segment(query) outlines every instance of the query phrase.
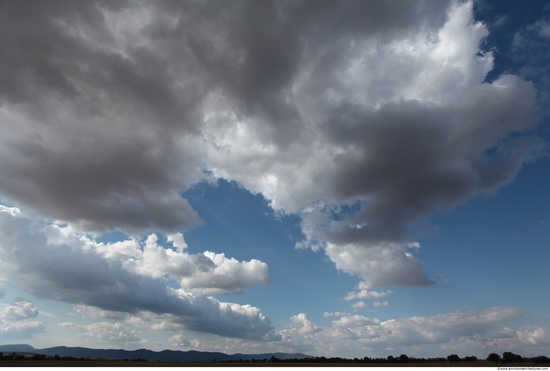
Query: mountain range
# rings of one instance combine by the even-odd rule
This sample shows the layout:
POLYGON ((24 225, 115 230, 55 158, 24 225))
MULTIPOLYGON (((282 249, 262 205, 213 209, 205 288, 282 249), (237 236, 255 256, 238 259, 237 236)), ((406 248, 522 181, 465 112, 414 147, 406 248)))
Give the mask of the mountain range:
POLYGON ((244 361, 269 359, 273 357, 281 360, 290 359, 297 359, 312 358, 314 357, 299 353, 273 353, 251 354, 243 354, 239 353, 230 355, 219 352, 185 351, 164 350, 159 352, 146 349, 131 350, 115 349, 95 349, 80 347, 72 347, 60 346, 41 349, 37 349, 30 345, 26 344, 10 344, 8 345, 0 345, 0 353, 10 353, 41 354, 49 356, 53 356, 96 359, 114 360, 131 359, 141 359, 152 361, 204 362, 213 361, 244 361))

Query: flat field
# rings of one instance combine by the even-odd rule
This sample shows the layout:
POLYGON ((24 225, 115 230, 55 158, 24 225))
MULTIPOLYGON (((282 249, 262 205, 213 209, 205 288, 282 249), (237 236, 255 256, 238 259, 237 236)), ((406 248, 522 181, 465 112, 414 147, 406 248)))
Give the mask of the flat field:
POLYGON ((447 362, 390 363, 371 363, 349 362, 163 362, 141 361, 107 360, 0 360, 0 367, 451 367, 519 367, 533 367, 534 369, 549 370, 547 366, 534 365, 530 361, 522 364, 497 364, 487 361, 451 363, 447 362))

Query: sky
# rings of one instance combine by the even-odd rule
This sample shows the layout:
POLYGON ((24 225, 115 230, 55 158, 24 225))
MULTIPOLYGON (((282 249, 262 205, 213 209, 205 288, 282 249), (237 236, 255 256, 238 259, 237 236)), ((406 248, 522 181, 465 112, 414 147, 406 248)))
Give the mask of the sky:
POLYGON ((324 357, 357 357, 477 355, 510 351, 526 356, 548 354, 550 342, 550 232, 550 69, 550 4, 546 1, 280 1, 55 1, 25 2, 10 0, 0 2, 0 344, 26 343, 41 348, 61 345, 97 348, 200 350, 230 353, 297 352, 324 357))

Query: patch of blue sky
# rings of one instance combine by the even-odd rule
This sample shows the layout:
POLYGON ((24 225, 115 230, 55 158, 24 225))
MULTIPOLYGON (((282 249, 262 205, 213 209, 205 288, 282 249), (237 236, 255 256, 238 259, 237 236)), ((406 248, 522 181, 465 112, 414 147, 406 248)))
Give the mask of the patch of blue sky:
POLYGON ((550 271, 547 266, 550 261, 550 235, 547 222, 550 217, 550 201, 547 196, 550 188, 550 159, 546 158, 525 165, 514 181, 491 195, 482 195, 475 197, 448 213, 440 213, 429 219, 438 229, 422 238, 422 259, 429 274, 434 275, 441 274, 442 278, 435 288, 424 290, 416 290, 419 306, 433 306, 434 311, 479 309, 491 306, 518 306, 539 317, 550 302, 550 298, 544 294, 550 281, 550 271), (538 291, 542 295, 532 295, 538 291))
POLYGON ((217 184, 201 183, 186 191, 183 195, 204 220, 204 224, 187 232, 185 238, 191 252, 196 253, 208 250, 241 260, 258 259, 268 264, 271 283, 247 289, 240 295, 219 295, 220 300, 232 301, 251 304, 260 308, 275 322, 287 322, 290 316, 305 312, 311 320, 324 322, 324 311, 341 311, 350 309, 350 304, 340 299, 358 283, 357 278, 337 271, 333 263, 328 260, 323 252, 316 253, 308 249, 296 250, 294 245, 303 238, 299 225, 299 217, 292 215, 276 215, 261 195, 254 195, 233 182, 219 180, 217 184))
POLYGON ((105 244, 110 243, 127 240, 131 238, 130 236, 129 236, 125 233, 118 230, 114 230, 106 233, 103 233, 97 236, 94 236, 94 240, 99 243, 103 243, 105 244))
MULTIPOLYGON (((490 32, 483 42, 482 47, 487 51, 492 51, 495 58, 495 62, 493 70, 488 73, 485 80, 490 83, 504 73, 518 73, 524 63, 519 63, 515 58, 511 58, 513 44, 515 35, 519 32, 524 31, 525 25, 537 22, 545 12, 550 13, 550 9, 546 0, 537 0, 525 2, 521 2, 510 0, 498 1, 498 6, 494 3, 486 1, 479 1, 474 3, 474 18, 486 24, 490 32)), ((530 52, 536 52, 533 48, 530 52)))

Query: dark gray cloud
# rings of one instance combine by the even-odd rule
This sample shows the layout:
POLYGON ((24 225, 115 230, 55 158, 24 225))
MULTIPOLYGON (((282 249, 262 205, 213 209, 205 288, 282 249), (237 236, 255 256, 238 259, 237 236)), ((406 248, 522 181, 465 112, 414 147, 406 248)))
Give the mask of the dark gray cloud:
POLYGON ((535 99, 535 92, 529 84, 525 84, 504 99, 514 105, 505 106, 499 92, 486 91, 460 106, 428 107, 416 102, 403 102, 382 107, 375 112, 362 112, 361 107, 346 107, 344 114, 337 114, 334 120, 339 119, 341 125, 328 127, 331 137, 356 148, 350 155, 339 159, 343 164, 334 180, 335 191, 343 198, 368 198, 361 209, 352 219, 355 225, 365 223, 365 228, 344 227, 330 236, 340 242, 351 242, 359 239, 374 240, 398 240, 406 239, 405 227, 422 215, 435 210, 449 208, 477 193, 492 190, 510 181, 518 171, 524 161, 530 160, 533 153, 543 148, 544 144, 540 138, 530 137, 506 139, 512 129, 535 120, 532 103, 535 99))
POLYGON ((190 182, 203 178, 194 145, 185 145, 185 133, 200 121, 193 117, 193 109, 201 98, 200 93, 184 75, 192 75, 192 66, 179 67, 177 63, 165 69, 165 62, 150 48, 126 44, 123 31, 116 33, 124 19, 113 20, 108 17, 113 11, 120 16, 129 10, 121 6, 115 9, 100 2, 89 1, 67 7, 55 2, 44 2, 35 8, 13 2, 2 3, 1 78, 2 115, 4 137, 1 186, 3 196, 53 218, 69 221, 87 230, 102 230, 121 229, 134 232, 155 228, 170 230, 196 225, 201 220, 177 191, 187 188, 190 182))

